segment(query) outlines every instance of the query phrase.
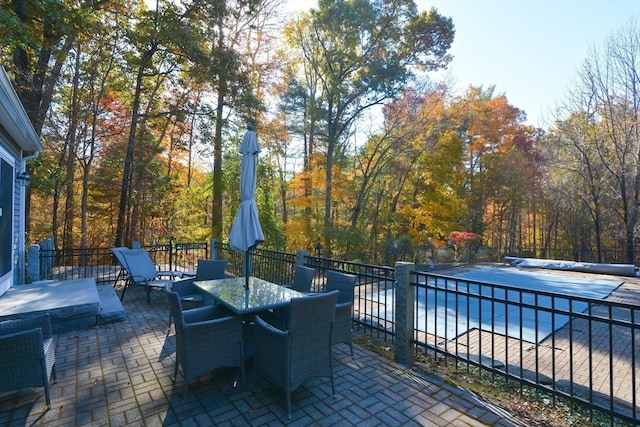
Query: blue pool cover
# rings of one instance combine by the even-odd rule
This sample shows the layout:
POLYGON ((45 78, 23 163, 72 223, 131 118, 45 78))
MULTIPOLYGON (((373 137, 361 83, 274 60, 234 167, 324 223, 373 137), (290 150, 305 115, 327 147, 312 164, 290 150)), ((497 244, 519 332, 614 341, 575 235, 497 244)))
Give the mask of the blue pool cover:
MULTIPOLYGON (((454 338, 474 329, 491 331, 537 344, 545 339, 554 331, 564 326, 570 320, 567 314, 552 314, 545 310, 521 307, 521 303, 567 311, 578 313, 587 309, 588 302, 561 297, 541 296, 526 291, 533 290, 584 298, 603 299, 624 282, 617 280, 597 278, 593 276, 567 275, 542 272, 526 271, 510 268, 488 268, 463 272, 455 275, 456 278, 470 280, 457 282, 458 289, 467 292, 467 286, 469 295, 462 295, 440 289, 419 287, 417 294, 417 309, 415 325, 416 329, 448 339, 454 338), (485 297, 491 296, 492 288, 471 282, 480 282, 517 287, 518 291, 493 288, 493 296, 491 300, 485 297)), ((390 290, 367 297, 385 303, 378 309, 367 310, 369 315, 375 317, 384 316, 388 319, 393 319, 393 292, 390 290)), ((455 282, 448 282, 448 289, 455 289, 455 282)), ((440 287, 445 285, 439 282, 440 287)))

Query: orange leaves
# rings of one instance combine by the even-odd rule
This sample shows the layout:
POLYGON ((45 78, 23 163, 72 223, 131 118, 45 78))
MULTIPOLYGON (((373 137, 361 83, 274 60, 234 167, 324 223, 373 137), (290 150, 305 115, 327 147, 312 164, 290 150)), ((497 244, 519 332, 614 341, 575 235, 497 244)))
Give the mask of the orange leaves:
POLYGON ((523 127, 522 123, 525 117, 523 112, 509 103, 505 95, 493 96, 493 86, 486 90, 474 87, 470 87, 465 96, 457 101, 457 105, 462 126, 467 142, 467 149, 471 157, 477 160, 471 162, 481 167, 482 163, 479 158, 483 155, 507 151, 512 145, 515 138, 521 134, 523 127))

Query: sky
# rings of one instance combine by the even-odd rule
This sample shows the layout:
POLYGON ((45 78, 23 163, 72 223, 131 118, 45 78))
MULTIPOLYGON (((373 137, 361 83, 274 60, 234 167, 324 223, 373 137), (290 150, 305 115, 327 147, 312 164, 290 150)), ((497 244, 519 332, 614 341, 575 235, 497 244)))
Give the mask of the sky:
MULTIPOLYGON (((640 0, 416 0, 418 10, 427 10, 434 6, 440 14, 452 18, 456 32, 453 44, 449 52, 454 56, 446 71, 433 76, 436 80, 446 77, 452 81, 456 93, 461 94, 470 85, 487 87, 495 85, 495 95, 504 94, 512 105, 527 113, 527 124, 547 128, 552 122, 552 110, 567 94, 576 78, 580 66, 594 48, 601 49, 604 42, 627 25, 632 17, 640 21, 640 0)), ((318 5, 315 0, 289 0, 293 8, 304 10, 318 5)))

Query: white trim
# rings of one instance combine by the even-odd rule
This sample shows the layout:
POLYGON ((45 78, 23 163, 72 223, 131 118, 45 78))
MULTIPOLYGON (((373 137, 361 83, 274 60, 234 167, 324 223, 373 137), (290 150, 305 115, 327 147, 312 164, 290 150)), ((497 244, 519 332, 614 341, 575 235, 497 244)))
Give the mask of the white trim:
POLYGON ((8 151, 4 148, 2 144, 0 144, 0 157, 4 157, 6 161, 10 161, 13 165, 17 160, 15 157, 15 155, 13 155, 8 151))
POLYGON ((0 296, 13 286, 13 271, 10 271, 4 275, 0 278, 0 296))
POLYGON ((0 66, 0 127, 3 127, 13 141, 23 151, 30 153, 37 153, 42 151, 42 146, 38 137, 29 120, 25 110, 13 88, 7 74, 2 66, 0 66))

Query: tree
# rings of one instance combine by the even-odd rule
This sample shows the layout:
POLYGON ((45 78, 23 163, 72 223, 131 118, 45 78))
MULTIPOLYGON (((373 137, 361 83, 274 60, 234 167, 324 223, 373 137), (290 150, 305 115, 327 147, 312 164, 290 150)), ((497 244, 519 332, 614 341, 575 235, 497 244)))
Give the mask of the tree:
MULTIPOLYGON (((557 141, 554 153, 557 160, 557 166, 575 177, 575 185, 571 186, 574 191, 572 199, 589 213, 592 223, 595 236, 597 262, 602 262, 603 238, 603 216, 604 203, 607 198, 606 194, 609 187, 607 180, 605 165, 598 149, 604 143, 600 140, 603 136, 599 129, 598 124, 593 121, 594 116, 592 108, 588 104, 571 104, 579 109, 565 119, 556 122, 557 141)), ((574 241, 580 242, 586 240, 577 236, 574 241)), ((582 102, 577 96, 574 102, 582 102)), ((585 231, 583 227, 577 229, 585 231)))
POLYGON ((120 3, 116 1, 104 0, 77 3, 67 1, 45 2, 33 2, 26 0, 3 1, 0 4, 0 20, 3 24, 3 32, 0 36, 1 56, 5 58, 11 57, 14 87, 37 134, 40 135, 62 67, 78 37, 91 34, 95 29, 93 25, 93 13, 109 5, 120 3))
MULTIPOLYGON (((119 0, 101 0, 77 3, 64 0, 51 2, 34 2, 26 0, 1 0, 0 5, 0 22, 3 30, 0 34, 0 57, 5 64, 12 64, 9 72, 13 77, 13 85, 37 135, 41 135, 46 116, 49 110, 61 72, 68 55, 78 39, 91 34, 96 30, 94 26, 94 14, 107 6, 122 4, 119 0)), ((25 206, 25 226, 28 234, 31 226, 31 192, 28 188, 25 206)))
MULTIPOLYGON (((134 159, 138 158, 135 167, 139 177, 146 172, 144 158, 146 134, 146 127, 170 76, 186 68, 189 63, 201 64, 204 59, 201 34, 185 23, 198 22, 191 9, 180 9, 176 4, 168 2, 157 2, 155 11, 142 11, 135 30, 129 33, 130 43, 133 48, 129 60, 134 72, 131 108, 131 119, 125 155, 119 202, 118 217, 115 241, 115 247, 137 240, 137 228, 140 211, 139 198, 130 198, 131 194, 142 195, 141 187, 143 179, 134 180, 134 159)), ((160 149, 157 143, 148 148, 160 149)))
POLYGON ((235 129, 244 129, 247 122, 253 122, 257 119, 255 112, 261 109, 255 93, 247 53, 240 46, 254 46, 250 41, 253 28, 258 26, 261 13, 266 13, 265 8, 274 2, 260 0, 204 2, 197 1, 191 2, 191 9, 195 15, 199 16, 201 31, 207 41, 208 50, 206 57, 207 63, 201 78, 209 83, 214 94, 215 104, 214 108, 213 165, 212 230, 212 236, 222 239, 223 233, 223 173, 222 169, 223 149, 223 131, 228 122, 228 115, 233 111, 239 121, 245 122, 235 129))
POLYGON ((351 213, 352 227, 358 226, 369 232, 369 238, 361 244, 376 248, 382 242, 402 236, 410 237, 415 245, 422 247, 431 247, 434 240, 442 240, 450 230, 458 227, 458 216, 455 212, 459 203, 458 192, 446 190, 460 187, 459 173, 461 164, 462 145, 459 139, 447 131, 446 105, 448 93, 444 84, 421 91, 408 89, 397 101, 387 104, 384 109, 384 130, 371 136, 355 159, 356 166, 355 179, 358 186, 355 201, 351 213))
POLYGON ((472 251, 480 245, 481 241, 481 237, 477 234, 466 231, 453 231, 450 233, 449 242, 454 250, 454 256, 456 261, 469 260, 471 256, 472 251))
MULTIPOLYGON (((325 144, 326 174, 324 209, 324 241, 327 252, 331 253, 331 237, 333 225, 333 182, 335 174, 334 164, 338 166, 346 148, 344 144, 354 124, 366 110, 395 98, 404 88, 417 70, 432 71, 445 66, 452 59, 446 53, 452 43, 454 33, 452 20, 439 15, 434 8, 427 12, 418 13, 415 4, 412 0, 381 1, 355 0, 348 1, 320 0, 317 7, 301 17, 298 31, 293 32, 290 41, 300 48, 305 70, 310 69, 312 73, 299 73, 301 82, 311 76, 319 86, 319 90, 315 90, 324 112, 322 123, 325 144)), ((306 99, 313 99, 308 92, 306 99)))
POLYGON ((467 222, 463 227, 477 234, 482 235, 486 226, 484 222, 488 205, 489 191, 492 180, 489 159, 496 155, 509 151, 513 146, 514 139, 522 135, 523 129, 521 123, 525 117, 522 111, 511 105, 504 94, 495 96, 493 87, 486 88, 480 87, 469 87, 466 93, 452 104, 452 116, 456 117, 457 129, 465 144, 467 177, 465 185, 467 193, 467 222))
POLYGON ((508 146, 502 147, 502 151, 486 156, 485 160, 486 172, 483 182, 486 199, 485 214, 483 218, 484 228, 484 236, 498 254, 511 254, 523 246, 530 236, 535 236, 535 227, 528 227, 527 212, 535 216, 535 190, 541 179, 541 173, 544 159, 540 154, 534 139, 528 134, 529 128, 524 126, 519 130, 521 134, 516 134, 508 146))
POLYGON ((640 73, 640 29, 636 20, 631 20, 619 33, 607 39, 601 51, 594 49, 581 67, 573 98, 568 101, 563 112, 570 116, 558 122, 558 131, 563 138, 574 142, 573 147, 580 150, 581 170, 590 200, 590 208, 595 224, 599 229, 602 187, 604 178, 614 199, 612 205, 621 225, 619 234, 624 242, 627 262, 635 263, 635 248, 636 230, 638 226, 640 195, 640 73))

